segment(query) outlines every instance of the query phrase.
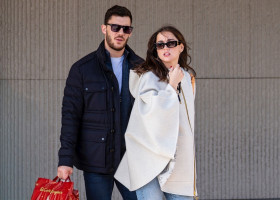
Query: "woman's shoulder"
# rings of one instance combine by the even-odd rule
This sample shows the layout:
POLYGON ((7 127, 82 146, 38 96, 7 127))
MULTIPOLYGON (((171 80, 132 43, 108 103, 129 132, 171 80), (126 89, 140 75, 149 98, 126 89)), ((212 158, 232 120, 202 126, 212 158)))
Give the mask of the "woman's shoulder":
POLYGON ((149 72, 144 72, 146 73, 142 74, 141 82, 145 84, 149 83, 150 84, 157 84, 161 81, 159 81, 159 77, 158 77, 151 71, 147 71, 149 72))
POLYGON ((167 84, 166 82, 160 81, 159 77, 155 75, 152 71, 149 71, 142 74, 142 77, 140 81, 140 88, 141 90, 145 89, 144 90, 148 88, 152 88, 156 90, 160 90, 165 88, 167 84))
POLYGON ((130 71, 130 80, 131 84, 133 82, 148 82, 146 81, 150 82, 157 81, 160 79, 151 71, 146 72, 140 75, 138 75, 135 71, 131 70, 130 71))
POLYGON ((134 70, 130 70, 129 87, 131 93, 134 98, 135 98, 138 92, 140 86, 140 90, 142 90, 145 88, 158 88, 160 83, 159 80, 159 78, 151 71, 145 72, 145 73, 140 75, 135 72, 134 70))
POLYGON ((152 79, 159 80, 159 78, 151 71, 147 71, 149 72, 145 72, 142 76, 144 77, 141 79, 152 79))
POLYGON ((191 82, 191 74, 187 71, 184 69, 182 69, 184 73, 185 77, 188 82, 191 82))

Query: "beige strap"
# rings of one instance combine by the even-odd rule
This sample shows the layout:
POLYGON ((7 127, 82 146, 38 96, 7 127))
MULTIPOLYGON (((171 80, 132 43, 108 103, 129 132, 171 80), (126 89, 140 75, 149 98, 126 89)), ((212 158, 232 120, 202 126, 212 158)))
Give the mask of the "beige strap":
MULTIPOLYGON (((194 144, 194 199, 198 200, 198 197, 196 193, 196 164, 195 149, 195 142, 194 144)), ((192 133, 194 134, 194 132, 193 132, 189 116, 188 109, 187 110, 187 105, 185 97, 183 90, 182 88, 182 93, 184 101, 187 114, 188 118, 188 121, 190 125, 192 133)), ((191 80, 193 89, 193 93, 194 93, 195 79, 191 74, 191 80)))
POLYGON ((193 94, 195 94, 195 77, 191 74, 190 73, 191 79, 192 88, 193 90, 193 94))

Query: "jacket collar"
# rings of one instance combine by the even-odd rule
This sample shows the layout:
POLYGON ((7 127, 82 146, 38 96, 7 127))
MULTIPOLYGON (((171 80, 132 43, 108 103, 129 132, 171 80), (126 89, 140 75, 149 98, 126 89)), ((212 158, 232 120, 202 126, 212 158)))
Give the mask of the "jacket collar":
MULTIPOLYGON (((125 47, 125 56, 130 64, 129 68, 130 68, 135 65, 140 64, 143 60, 143 59, 136 55, 132 49, 127 45, 125 47)), ((109 70, 111 70, 106 67, 106 59, 107 55, 105 47, 105 41, 103 40, 100 44, 97 50, 97 55, 98 59, 102 65, 103 69, 107 71, 109 70)))

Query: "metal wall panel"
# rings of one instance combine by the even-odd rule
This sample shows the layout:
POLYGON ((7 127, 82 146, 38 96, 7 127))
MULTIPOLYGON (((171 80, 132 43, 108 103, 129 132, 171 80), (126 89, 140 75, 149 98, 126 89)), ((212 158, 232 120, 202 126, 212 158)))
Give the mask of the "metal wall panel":
POLYGON ((211 78, 225 78, 248 77, 250 74, 250 64, 249 60, 250 56, 249 52, 250 48, 250 0, 230 0, 228 1, 216 0, 205 1, 201 0, 198 1, 194 1, 194 24, 193 28, 194 34, 194 61, 193 65, 195 66, 200 77, 211 78))
MULTIPOLYGON (((279 183, 280 109, 280 78, 279 60, 280 48, 280 0, 208 0, 183 0, 173 1, 163 0, 147 1, 114 0, 98 1, 85 0, 81 1, 69 0, 1 0, 0 9, 0 150, 0 199, 29 199, 38 176, 51 178, 56 175, 57 159, 57 152, 60 146, 59 139, 61 124, 61 105, 65 80, 71 66, 75 61, 96 49, 104 36, 100 29, 106 10, 117 3, 129 8, 132 12, 134 29, 129 45, 140 55, 145 57, 148 39, 155 30, 165 24, 174 24, 184 35, 191 48, 192 64, 197 72, 196 123, 198 190, 201 199, 221 199, 280 198, 279 183)), ((82 172, 75 169, 73 176, 75 187, 80 190, 81 199, 86 199, 82 172)), ((115 187, 112 200, 122 199, 115 187)))
POLYGON ((250 2, 251 12, 251 31, 250 29, 251 41, 250 55, 251 61, 250 68, 251 76, 256 77, 275 77, 279 78, 280 48, 280 25, 279 21, 280 17, 280 6, 278 0, 268 0, 264 1, 260 0, 250 2))
MULTIPOLYGON (((109 8, 117 4, 127 7, 131 11, 133 19, 132 24, 134 27, 137 16, 135 14, 136 5, 135 0, 125 0, 109 1, 111 0, 103 1, 97 1, 85 0, 79 2, 79 10, 78 8, 79 16, 79 21, 78 28, 79 34, 78 39, 79 37, 79 42, 78 51, 79 57, 82 57, 93 51, 97 49, 101 41, 104 40, 104 36, 101 30, 101 26, 104 22, 104 16, 108 8, 109 8)), ((129 40, 128 44, 131 46, 135 46, 135 37, 134 35, 137 29, 136 26, 132 36, 129 40)))
POLYGON ((181 31, 185 38, 188 43, 192 46, 193 37, 192 26, 193 20, 193 16, 192 1, 188 0, 181 0, 176 2, 167 0, 159 0, 155 1, 145 1, 145 3, 142 1, 136 1, 136 23, 135 25, 137 29, 136 33, 134 33, 134 37, 136 37, 136 46, 135 50, 145 59, 146 55, 148 41, 152 34, 159 28, 164 25, 173 25, 181 31))
POLYGON ((1 0, 1 7, 3 11, 2 16, 1 30, 3 31, 1 62, 3 66, 1 74, 1 79, 65 79, 68 73, 71 64, 78 59, 77 53, 78 43, 78 32, 77 1, 73 0, 49 1, 23 0, 22 1, 16 0, 1 0))
POLYGON ((280 173, 279 169, 280 163, 279 155, 280 151, 280 116, 279 118, 280 110, 280 80, 268 78, 266 79, 256 79, 251 81, 250 114, 250 155, 249 160, 251 183, 252 183, 248 189, 250 192, 250 196, 255 196, 261 198, 271 198, 280 197, 280 193, 279 189, 280 181, 279 182, 280 173))
POLYGON ((270 79, 250 80, 252 79, 201 79, 197 81, 196 111, 196 138, 198 184, 198 189, 202 198, 211 199, 226 199, 275 198, 280 196, 279 192, 275 186, 279 186, 279 168, 280 164, 279 155, 279 134, 280 130, 279 126, 280 120, 279 116, 280 110, 280 90, 278 86, 280 84, 280 80, 270 79))
POLYGON ((18 81, 12 80, 1 80, 0 83, 1 104, 0 108, 1 112, 1 119, 0 123, 1 131, 1 167, 0 176, 1 178, 0 199, 21 199, 22 196, 26 196, 25 191, 19 188, 23 187, 26 191, 30 185, 30 160, 32 152, 29 145, 28 145, 31 134, 30 133, 30 117, 31 115, 29 103, 31 99, 30 96, 30 85, 29 81, 22 80, 18 81))

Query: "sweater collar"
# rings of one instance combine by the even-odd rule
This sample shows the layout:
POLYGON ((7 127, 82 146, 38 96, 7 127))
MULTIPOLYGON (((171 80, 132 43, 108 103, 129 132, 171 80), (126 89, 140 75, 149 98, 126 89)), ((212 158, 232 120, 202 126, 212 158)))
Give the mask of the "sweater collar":
MULTIPOLYGON (((105 40, 103 40, 100 44, 97 50, 97 56, 99 61, 101 62, 104 69, 104 70, 109 71, 107 70, 111 70, 106 67, 106 61, 109 57, 110 60, 110 53, 105 49, 105 40), (109 55, 107 55, 107 51, 108 53, 109 55)), ((125 54, 125 59, 127 59, 129 63, 133 66, 136 64, 140 64, 143 60, 135 54, 133 50, 127 45, 125 47, 124 56, 125 54)))

